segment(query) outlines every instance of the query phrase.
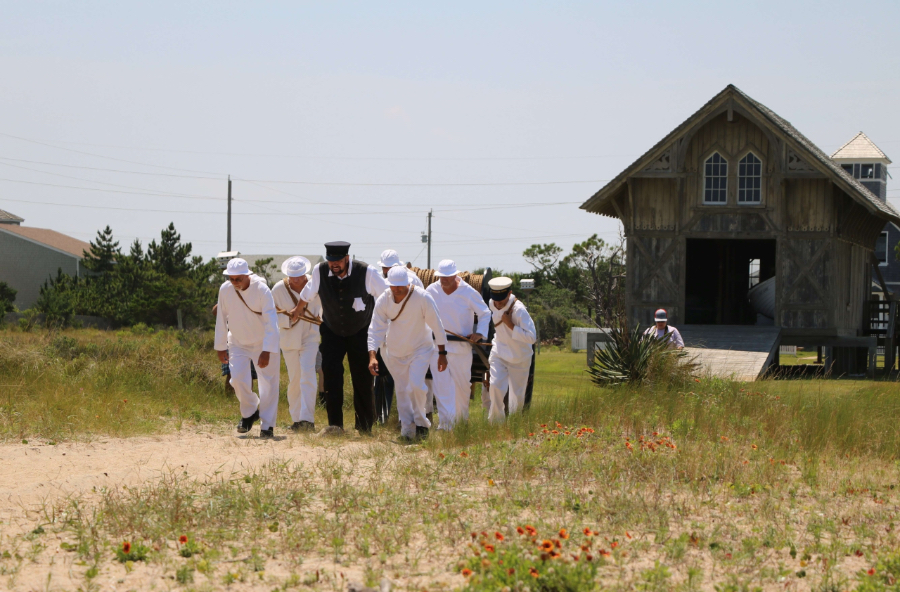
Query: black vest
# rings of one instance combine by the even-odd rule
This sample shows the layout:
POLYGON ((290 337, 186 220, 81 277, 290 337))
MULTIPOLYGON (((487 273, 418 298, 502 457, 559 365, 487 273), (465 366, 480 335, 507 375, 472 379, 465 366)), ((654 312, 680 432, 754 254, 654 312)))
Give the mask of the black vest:
POLYGON ((333 275, 329 275, 330 271, 327 264, 319 264, 319 295, 323 310, 323 321, 331 331, 340 336, 350 336, 369 326, 374 306, 374 298, 367 292, 366 285, 367 264, 357 261, 352 261, 349 277, 342 280, 333 275), (364 311, 357 311, 352 308, 355 298, 361 298, 365 306, 364 311))

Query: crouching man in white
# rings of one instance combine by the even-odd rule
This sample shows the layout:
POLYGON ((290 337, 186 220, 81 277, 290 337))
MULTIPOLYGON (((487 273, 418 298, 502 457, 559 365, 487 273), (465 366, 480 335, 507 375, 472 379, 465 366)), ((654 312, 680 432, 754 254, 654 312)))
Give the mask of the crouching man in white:
POLYGON ((490 281, 491 297, 490 309, 495 327, 495 334, 489 359, 490 363, 490 408, 488 417, 490 421, 501 421, 505 420, 504 399, 508 388, 508 410, 510 414, 515 413, 524 399, 536 335, 535 325, 524 305, 511 294, 512 279, 498 276, 490 281))
POLYGON ((406 269, 402 267, 392 267, 386 276, 390 288, 379 296, 375 303, 372 319, 368 332, 369 372, 376 376, 378 371, 377 350, 382 347, 382 356, 395 382, 396 400, 401 426, 401 438, 408 441, 427 437, 431 422, 425 417, 426 372, 431 360, 435 344, 439 347, 438 371, 443 373, 447 369, 446 335, 433 299, 422 288, 412 287, 406 269))
POLYGON ((453 260, 444 260, 439 263, 436 275, 440 280, 433 283, 425 290, 435 301, 444 329, 448 332, 447 352, 448 372, 436 373, 438 357, 435 351, 432 361, 432 374, 440 421, 438 429, 450 429, 456 421, 468 419, 471 387, 472 345, 461 338, 479 342, 483 341, 487 335, 491 314, 481 295, 458 276, 457 266, 453 260), (456 333, 456 337, 448 333, 456 333))
POLYGON ((308 303, 305 316, 292 322, 289 312, 298 304, 300 293, 309 281, 312 265, 306 257, 297 256, 287 259, 282 265, 281 271, 286 277, 271 289, 276 307, 279 311, 278 322, 281 349, 289 377, 287 393, 290 414, 293 422, 291 428, 294 432, 315 430, 314 417, 317 388, 316 357, 319 351, 320 334, 318 325, 304 319, 310 317, 321 318, 321 305, 318 295, 314 295, 308 303))
POLYGON ((247 433, 256 421, 261 420, 260 437, 273 438, 278 404, 280 367, 277 316, 272 294, 264 280, 251 272, 246 261, 238 257, 229 261, 224 273, 229 279, 219 289, 214 346, 217 351, 220 362, 229 364, 231 378, 230 382, 240 403, 241 420, 237 427, 238 433, 247 433), (256 361, 259 396, 252 392, 251 361, 256 361))

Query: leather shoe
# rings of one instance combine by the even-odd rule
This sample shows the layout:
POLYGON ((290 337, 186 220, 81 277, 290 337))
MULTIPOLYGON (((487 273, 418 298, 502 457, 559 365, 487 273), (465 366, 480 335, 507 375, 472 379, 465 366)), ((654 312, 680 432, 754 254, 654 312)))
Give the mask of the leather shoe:
POLYGON ((292 423, 291 430, 296 433, 301 432, 310 432, 315 431, 315 425, 313 422, 305 421, 300 421, 292 423))
POLYGON ((249 432, 255 422, 259 420, 260 417, 257 409, 251 416, 246 418, 242 418, 237 427, 237 433, 245 433, 249 432))
POLYGON ((266 429, 261 429, 260 432, 260 438, 266 439, 270 439, 274 438, 274 428, 270 428, 266 429))

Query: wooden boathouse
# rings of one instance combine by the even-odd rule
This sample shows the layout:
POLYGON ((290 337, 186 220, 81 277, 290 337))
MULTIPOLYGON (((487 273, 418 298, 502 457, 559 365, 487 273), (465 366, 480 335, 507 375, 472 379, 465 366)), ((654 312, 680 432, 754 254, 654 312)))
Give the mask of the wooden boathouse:
MULTIPOLYGON (((871 327, 870 283, 880 281, 873 248, 887 221, 900 225, 900 215, 885 199, 871 192, 783 118, 730 84, 583 204, 581 209, 622 220, 627 242, 626 310, 629 324, 650 325, 656 308, 666 308, 672 324, 703 340, 742 335, 749 349, 765 354, 759 373, 776 358, 779 344, 825 347, 835 373, 873 371, 875 344, 894 337, 895 303, 878 314, 890 313, 890 329, 879 333, 871 327), (759 313, 747 298, 749 289, 769 279, 774 301, 769 318, 759 313)), ((747 379, 757 371, 750 370, 741 375, 747 379)))

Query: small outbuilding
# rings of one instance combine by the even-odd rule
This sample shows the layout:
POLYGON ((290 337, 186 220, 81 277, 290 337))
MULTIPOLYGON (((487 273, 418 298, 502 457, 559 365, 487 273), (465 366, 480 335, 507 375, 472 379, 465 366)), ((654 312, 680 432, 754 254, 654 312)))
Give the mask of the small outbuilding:
POLYGON ((886 223, 900 224, 900 215, 882 196, 874 193, 779 115, 730 84, 583 204, 582 209, 621 220, 627 240, 626 309, 629 323, 651 324, 655 308, 666 308, 673 325, 769 326, 776 329, 776 343, 834 347, 832 361, 847 372, 869 362, 859 349, 874 358, 868 313, 869 290, 879 263, 872 253, 886 223), (770 318, 760 314, 748 298, 749 289, 765 281, 771 294, 770 318))
POLYGON ((15 303, 18 308, 23 310, 31 307, 38 300, 41 286, 49 279, 56 276, 59 270, 68 275, 79 277, 86 271, 81 264, 84 251, 90 250, 90 244, 50 229, 34 228, 22 225, 23 219, 0 209, 0 281, 5 282, 17 291, 15 303))

